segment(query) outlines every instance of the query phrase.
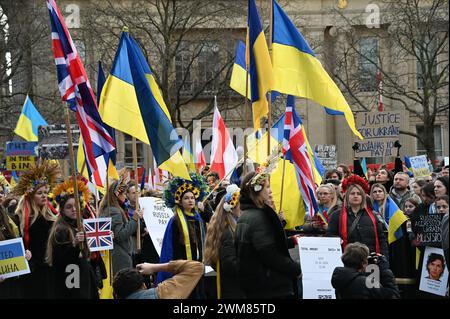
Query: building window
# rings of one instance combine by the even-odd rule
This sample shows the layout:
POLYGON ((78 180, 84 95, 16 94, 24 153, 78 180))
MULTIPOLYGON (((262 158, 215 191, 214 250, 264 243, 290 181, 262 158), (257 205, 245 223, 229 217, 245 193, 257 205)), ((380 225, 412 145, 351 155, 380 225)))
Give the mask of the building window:
POLYGON ((360 40, 359 74, 360 92, 369 92, 376 91, 377 89, 376 77, 377 69, 376 63, 378 63, 379 52, 378 47, 378 38, 374 37, 365 37, 360 40))
MULTIPOLYGON (((125 154, 124 158, 125 166, 128 167, 133 167, 133 163, 132 142, 132 138, 129 134, 124 134, 125 154)), ((144 143, 136 139, 137 143, 137 166, 139 167, 143 167, 145 162, 144 159, 145 154, 144 147, 144 143)))
POLYGON ((216 89, 216 82, 214 78, 218 71, 217 69, 219 64, 219 47, 216 43, 210 42, 206 42, 202 47, 198 59, 198 75, 199 87, 205 86, 203 91, 206 93, 213 93, 216 89))
POLYGON ((417 65, 417 89, 422 90, 424 86, 425 81, 429 82, 434 80, 437 75, 437 52, 436 37, 431 42, 428 36, 423 40, 422 44, 418 44, 416 47, 416 54, 418 58, 416 65, 417 65), (429 70, 431 67, 431 73, 429 70))
POLYGON ((192 52, 191 54, 189 43, 186 41, 181 41, 178 52, 177 51, 175 59, 176 77, 176 82, 177 88, 179 88, 181 92, 186 93, 191 93, 193 88, 193 84, 191 76, 192 52))
MULTIPOLYGON (((436 157, 442 157, 443 155, 443 145, 442 130, 442 126, 440 125, 435 125, 434 128, 434 141, 435 151, 436 157)), ((417 141, 417 155, 426 155, 426 151, 424 146, 418 139, 417 141)), ((417 125, 416 128, 416 132, 419 136, 423 136, 424 132, 424 127, 421 125, 417 125)))

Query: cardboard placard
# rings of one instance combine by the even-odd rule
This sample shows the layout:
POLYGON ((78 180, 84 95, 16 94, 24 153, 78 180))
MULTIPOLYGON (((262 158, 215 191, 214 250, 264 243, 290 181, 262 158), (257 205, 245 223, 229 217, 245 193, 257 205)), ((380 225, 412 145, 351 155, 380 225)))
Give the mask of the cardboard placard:
POLYGON ((0 241, 0 278, 4 279, 14 277, 21 275, 30 273, 30 269, 27 261, 25 257, 25 251, 22 238, 17 238, 9 240, 0 241))

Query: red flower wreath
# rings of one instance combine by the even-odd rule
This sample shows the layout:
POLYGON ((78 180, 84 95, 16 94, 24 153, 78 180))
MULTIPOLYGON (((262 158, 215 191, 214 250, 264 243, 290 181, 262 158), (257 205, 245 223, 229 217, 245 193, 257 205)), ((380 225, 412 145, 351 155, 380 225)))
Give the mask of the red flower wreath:
POLYGON ((341 189, 344 194, 346 192, 348 187, 353 184, 357 184, 360 185, 366 194, 369 194, 370 188, 368 182, 363 178, 357 175, 352 174, 349 178, 345 178, 342 183, 341 185, 341 189))

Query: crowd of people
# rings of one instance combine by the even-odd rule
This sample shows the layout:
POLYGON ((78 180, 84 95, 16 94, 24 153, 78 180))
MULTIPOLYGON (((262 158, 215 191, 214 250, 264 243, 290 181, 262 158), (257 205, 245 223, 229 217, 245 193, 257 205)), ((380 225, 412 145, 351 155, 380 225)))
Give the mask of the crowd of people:
POLYGON ((0 241, 22 237, 31 273, 7 279, 0 278, 0 298, 71 298, 98 299, 105 280, 110 275, 115 298, 128 299, 188 298, 196 299, 263 298, 302 298, 301 266, 292 256, 290 250, 296 246, 301 236, 340 237, 343 250, 342 260, 344 267, 336 268, 331 281, 338 298, 442 298, 418 289, 425 248, 417 237, 415 223, 422 215, 442 214, 442 242, 438 244, 444 251, 444 257, 429 256, 426 265, 431 278, 440 278, 448 262, 449 167, 443 165, 429 177, 418 179, 400 165, 393 172, 382 166, 376 171, 369 171, 366 176, 358 176, 344 164, 324 173, 322 184, 316 186, 318 209, 313 217, 305 216, 305 223, 287 231, 283 213, 276 210, 270 184, 271 163, 248 170, 241 169, 234 179, 239 185, 219 179, 219 175, 206 167, 199 173, 190 173, 190 181, 177 177, 166 180, 163 193, 145 187, 141 190, 123 169, 118 180, 111 181, 100 201, 90 193, 85 178, 77 177, 78 199, 75 195, 72 177, 63 181, 57 164, 42 160, 31 169, 22 173, 16 186, 11 190, 6 181, 0 184, 0 241), (143 218, 143 210, 136 206, 138 196, 160 197, 173 212, 165 230, 160 256, 156 250, 143 218), (111 265, 105 264, 100 252, 90 252, 85 233, 79 225, 83 218, 111 217, 111 233, 115 247, 110 251, 111 265), (401 226, 401 235, 393 242, 388 241, 388 232, 393 202, 408 219, 401 226), (381 287, 372 289, 365 286, 366 267, 375 258, 381 270, 381 287), (79 287, 74 288, 67 284, 67 268, 71 265, 77 265, 80 276, 79 287), (210 266, 215 270, 216 276, 205 276, 204 266, 210 266), (81 220, 76 211, 79 204, 81 220))

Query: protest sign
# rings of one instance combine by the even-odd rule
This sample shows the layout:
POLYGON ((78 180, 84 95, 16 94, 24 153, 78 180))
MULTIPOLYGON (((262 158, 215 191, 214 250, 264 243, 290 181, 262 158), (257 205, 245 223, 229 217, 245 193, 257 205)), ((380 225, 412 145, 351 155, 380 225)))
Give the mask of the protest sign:
POLYGON ((320 145, 316 145, 314 150, 317 157, 320 161, 321 162, 325 169, 329 170, 330 169, 334 169, 337 165, 337 160, 336 145, 326 145, 318 144, 320 145))
MULTIPOLYGON (((46 159, 68 159, 69 155, 68 141, 67 136, 66 126, 59 124, 57 125, 50 125, 46 127, 39 131, 39 148, 38 146, 39 157, 46 159)), ((74 148, 78 147, 80 132, 78 125, 71 125, 72 140, 74 148)), ((76 149, 75 152, 76 155, 76 149)))
POLYGON ((425 250, 420 281, 419 290, 437 295, 444 296, 446 295, 446 291, 448 280, 448 271, 445 262, 443 249, 439 248, 430 247, 426 247, 425 250))
POLYGON ((27 261, 25 258, 25 251, 23 243, 22 238, 16 238, 10 240, 0 241, 0 278, 4 279, 30 273, 30 269, 27 261))
POLYGON ((417 246, 426 246, 441 247, 442 243, 441 226, 442 219, 444 215, 442 214, 429 214, 425 215, 420 215, 412 217, 412 230, 416 236, 415 240, 417 246))
POLYGON ((6 159, 6 169, 10 171, 22 171, 30 169, 35 163, 35 157, 33 156, 7 156, 6 159))
POLYGON ((37 142, 19 142, 11 141, 6 143, 6 150, 5 155, 8 156, 37 156, 37 142))
POLYGON ((84 219, 83 222, 84 229, 86 233, 86 238, 89 248, 91 252, 107 250, 113 249, 113 242, 111 230, 111 218, 97 218, 95 219, 84 219))
POLYGON ((415 179, 420 178, 427 177, 431 175, 431 170, 430 172, 428 161, 426 156, 425 155, 421 155, 421 156, 410 157, 411 168, 415 179))
POLYGON ((302 272, 303 294, 303 299, 335 299, 335 291, 331 284, 332 273, 336 267, 342 267, 340 238, 336 237, 300 237, 298 245, 302 272))
POLYGON ((148 231, 151 239, 155 248, 160 256, 162 246, 162 242, 164 237, 165 230, 170 219, 174 215, 171 209, 167 208, 163 200, 159 198, 151 197, 140 197, 139 200, 139 204, 143 211, 145 224, 148 231))
POLYGON ((449 157, 444 157, 444 166, 448 166, 449 164, 449 157))
POLYGON ((403 117, 403 113, 400 111, 395 111, 391 112, 361 112, 357 114, 356 125, 364 140, 358 140, 359 148, 356 152, 356 157, 390 157, 396 155, 394 145, 395 141, 399 139, 399 132, 403 117))

